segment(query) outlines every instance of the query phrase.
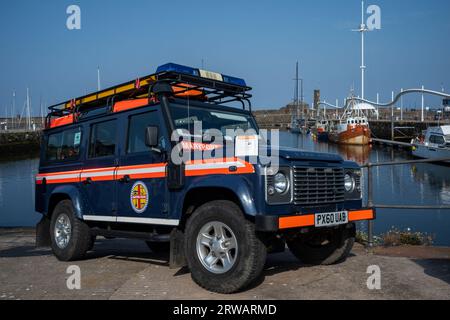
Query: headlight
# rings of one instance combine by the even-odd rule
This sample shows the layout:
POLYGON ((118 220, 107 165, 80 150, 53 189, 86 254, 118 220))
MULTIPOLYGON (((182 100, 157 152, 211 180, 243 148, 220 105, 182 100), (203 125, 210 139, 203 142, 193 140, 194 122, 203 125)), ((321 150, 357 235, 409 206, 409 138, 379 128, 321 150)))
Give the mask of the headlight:
POLYGON ((284 193, 288 190, 289 184, 287 177, 283 173, 279 173, 275 175, 274 180, 274 186, 277 193, 282 194, 284 193))
POLYGON ((271 168, 267 168, 265 172, 265 180, 266 188, 265 193, 266 203, 270 205, 282 205, 291 204, 293 201, 293 190, 292 185, 293 174, 292 172, 293 168, 287 167, 282 167, 275 171, 271 168))
POLYGON ((348 193, 350 193, 354 191, 356 184, 355 178, 350 174, 346 174, 345 177, 344 181, 345 191, 348 193))

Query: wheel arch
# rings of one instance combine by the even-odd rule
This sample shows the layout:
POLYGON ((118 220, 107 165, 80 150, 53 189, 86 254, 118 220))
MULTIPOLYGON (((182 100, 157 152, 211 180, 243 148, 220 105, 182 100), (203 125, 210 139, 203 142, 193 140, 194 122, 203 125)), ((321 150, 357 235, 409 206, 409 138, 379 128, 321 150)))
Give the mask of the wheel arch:
POLYGON ((235 187, 234 189, 229 186, 214 184, 210 184, 198 185, 189 189, 184 196, 182 208, 182 214, 180 222, 180 226, 184 228, 184 226, 188 218, 195 210, 195 209, 208 202, 219 200, 227 200, 232 202, 239 206, 246 218, 253 221, 257 211, 255 205, 253 198, 246 183, 242 184, 235 183, 235 187))
POLYGON ((53 190, 49 197, 46 214, 50 218, 55 208, 58 203, 64 200, 69 200, 72 202, 74 210, 76 216, 81 219, 83 215, 83 208, 82 204, 81 197, 78 190, 75 186, 59 186, 53 190))

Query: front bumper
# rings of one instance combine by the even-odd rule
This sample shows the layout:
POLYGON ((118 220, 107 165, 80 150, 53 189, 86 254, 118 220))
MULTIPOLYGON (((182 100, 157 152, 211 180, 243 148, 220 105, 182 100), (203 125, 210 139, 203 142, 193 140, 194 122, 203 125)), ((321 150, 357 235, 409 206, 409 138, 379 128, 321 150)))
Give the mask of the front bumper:
MULTIPOLYGON (((315 214, 308 214, 306 215, 284 216, 268 216, 260 215, 256 216, 255 221, 257 231, 266 232, 276 232, 291 229, 301 228, 306 227, 315 227, 315 214)), ((362 209, 358 210, 349 210, 349 222, 376 220, 376 213, 374 209, 362 209)))

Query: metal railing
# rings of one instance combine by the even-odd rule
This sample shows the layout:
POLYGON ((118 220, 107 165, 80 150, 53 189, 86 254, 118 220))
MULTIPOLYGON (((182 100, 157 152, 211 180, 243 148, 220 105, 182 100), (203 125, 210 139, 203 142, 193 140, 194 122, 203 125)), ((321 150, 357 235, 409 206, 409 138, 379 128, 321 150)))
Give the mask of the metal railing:
MULTIPOLYGON (((437 163, 450 162, 450 158, 443 158, 439 159, 412 160, 404 161, 387 162, 373 163, 368 163, 360 167, 367 168, 367 206, 372 209, 407 209, 416 210, 420 209, 429 210, 450 210, 450 205, 421 206, 415 205, 391 205, 375 204, 373 198, 372 172, 372 168, 376 167, 393 166, 410 164, 429 163, 437 163)), ((368 223, 368 247, 373 247, 374 241, 374 220, 370 220, 368 223)))

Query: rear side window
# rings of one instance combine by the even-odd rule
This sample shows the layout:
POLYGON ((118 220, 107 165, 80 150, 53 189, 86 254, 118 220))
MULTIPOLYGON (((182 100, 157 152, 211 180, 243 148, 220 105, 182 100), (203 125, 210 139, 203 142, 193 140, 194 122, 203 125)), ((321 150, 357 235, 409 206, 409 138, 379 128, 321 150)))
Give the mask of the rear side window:
POLYGON ((115 154, 116 146, 116 134, 117 130, 116 120, 99 123, 92 125, 91 130, 90 142, 89 147, 89 158, 95 158, 111 156, 115 154))
POLYGON ((48 140, 46 152, 46 161, 63 161, 76 160, 79 158, 81 139, 81 128, 76 128, 49 135, 48 140))
POLYGON ((145 152, 150 150, 145 143, 145 138, 146 128, 149 126, 155 126, 157 123, 157 116, 156 112, 148 112, 148 113, 131 116, 129 120, 128 138, 127 149, 127 154, 145 152))

